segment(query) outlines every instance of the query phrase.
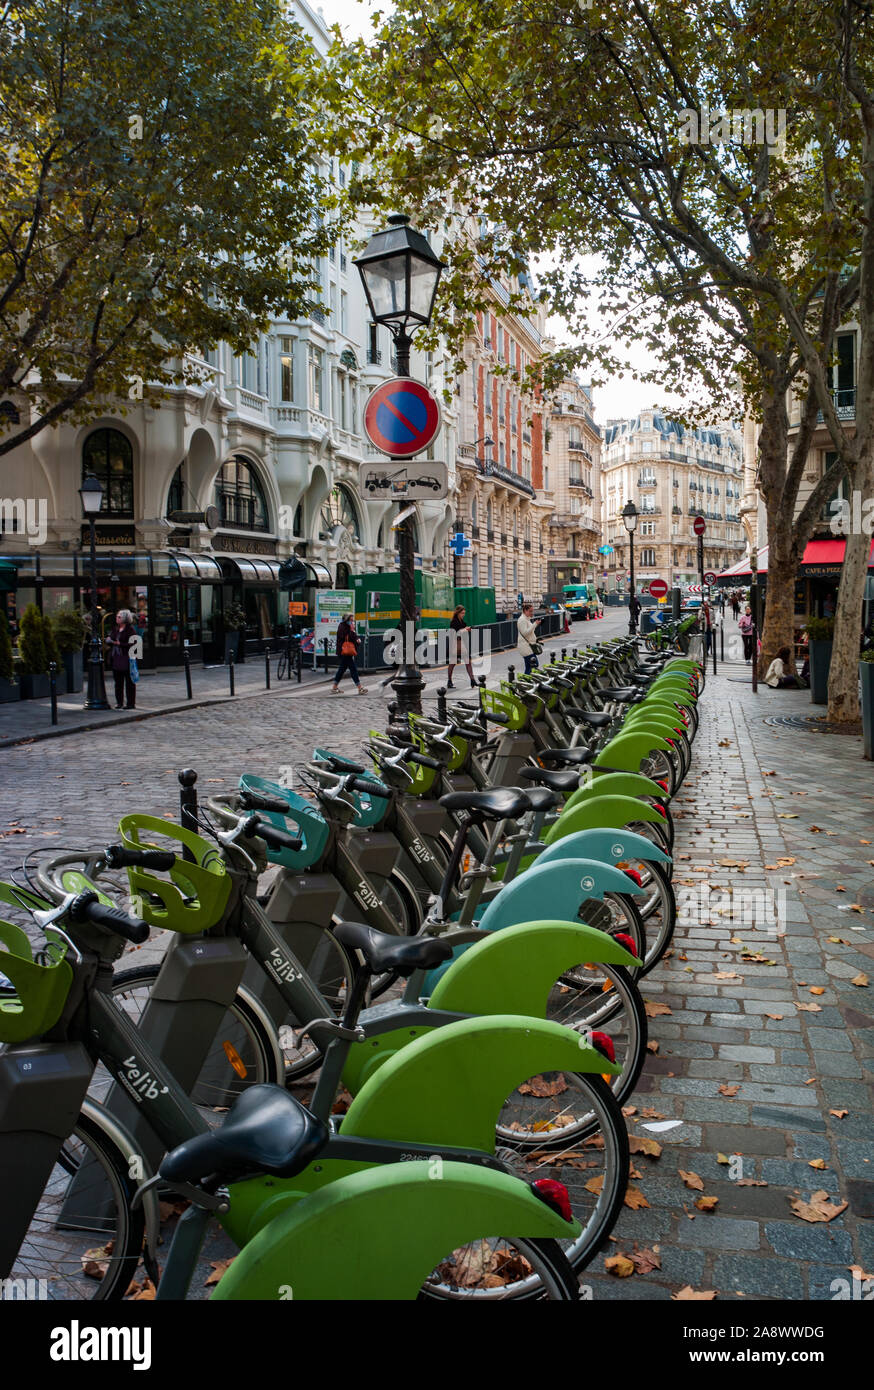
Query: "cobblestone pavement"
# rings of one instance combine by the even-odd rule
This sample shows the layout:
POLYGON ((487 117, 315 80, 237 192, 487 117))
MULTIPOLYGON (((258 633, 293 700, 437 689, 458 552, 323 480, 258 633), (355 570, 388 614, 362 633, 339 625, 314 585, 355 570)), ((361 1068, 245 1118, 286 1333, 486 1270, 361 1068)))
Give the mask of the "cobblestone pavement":
POLYGON ((852 1264, 874 1271, 874 982, 874 911, 874 765, 861 759, 861 739, 770 727, 763 722, 771 714, 815 714, 808 691, 750 691, 749 668, 738 662, 708 680, 692 769, 674 804, 677 829, 674 883, 680 916, 672 954, 642 984, 657 1052, 649 1056, 628 1119, 630 1133, 661 1145, 661 1157, 633 1156, 647 1207, 622 1211, 607 1256, 658 1247, 661 1269, 621 1279, 604 1274, 600 1257, 585 1275, 594 1299, 668 1299, 686 1284, 724 1298, 823 1299, 870 1296, 874 1284, 853 1283, 852 1264), (832 1220, 810 1224, 793 1213, 791 1203, 820 1191, 845 1210, 832 1220), (703 1195, 719 1199, 712 1214, 694 1206, 703 1195), (683 1181, 680 1171, 700 1177, 704 1191, 683 1181))
MULTIPOLYGON (((729 660, 707 684, 692 769, 675 802, 677 835, 674 885, 682 908, 673 952, 644 983, 655 1053, 649 1056, 628 1119, 630 1133, 660 1145, 660 1157, 635 1153, 635 1186, 648 1205, 623 1211, 606 1255, 657 1249, 660 1268, 620 1280, 607 1274, 600 1256, 583 1277, 594 1299, 668 1299, 686 1285, 727 1298, 825 1299, 863 1294, 848 1267, 874 1271, 874 986, 860 983, 874 972, 874 768, 862 760, 860 739, 766 726, 768 714, 811 714, 809 692, 750 692, 748 666, 729 660), (845 1209, 832 1220, 809 1224, 793 1213, 791 1202, 822 1191, 845 1209), (704 1195, 719 1199, 713 1213, 694 1206, 704 1195), (680 1171, 698 1176, 704 1189, 686 1186, 680 1171)), ((138 723, 6 749, 1 756, 0 875, 5 876, 35 846, 105 843, 126 808, 175 813, 178 807, 177 771, 187 763, 198 770, 202 794, 234 786, 243 768, 272 777, 320 743, 354 755, 367 728, 385 723, 385 704, 372 677, 368 697, 332 696, 325 687, 228 702, 138 723)), ((623 631, 628 618, 619 612, 596 625, 574 627, 574 644, 623 631)), ((734 624, 726 628, 726 656, 737 650, 734 624)))

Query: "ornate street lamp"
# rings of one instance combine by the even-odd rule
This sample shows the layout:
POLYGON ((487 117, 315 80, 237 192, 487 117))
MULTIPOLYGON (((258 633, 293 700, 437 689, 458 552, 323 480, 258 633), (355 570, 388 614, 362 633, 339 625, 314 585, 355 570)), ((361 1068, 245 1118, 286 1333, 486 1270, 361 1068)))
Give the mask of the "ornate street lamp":
MULTIPOLYGON (((354 262, 360 274, 372 320, 387 327, 394 338, 398 376, 408 377, 413 331, 429 325, 443 265, 424 236, 410 227, 408 216, 399 213, 388 216, 388 226, 371 237, 364 251, 354 262)), ((415 662, 414 650, 408 650, 416 622, 415 577, 413 542, 413 511, 410 507, 409 514, 397 527, 399 556, 399 582, 403 661, 398 676, 392 685, 397 697, 397 728, 405 738, 409 737, 409 713, 421 713, 421 693, 424 683, 415 662)))
POLYGON ((629 635, 635 634, 637 629, 637 615, 634 602, 636 596, 634 572, 634 532, 636 528, 638 517, 638 512, 633 502, 630 499, 621 512, 622 520, 629 537, 630 553, 629 564, 630 586, 629 609, 629 635))
POLYGON ((103 499, 103 490, 97 478, 88 474, 79 490, 83 512, 88 520, 90 531, 91 633, 91 650, 88 668, 87 696, 84 708, 90 710, 106 710, 110 708, 106 695, 103 665, 102 644, 100 635, 97 582, 95 517, 100 513, 103 499))

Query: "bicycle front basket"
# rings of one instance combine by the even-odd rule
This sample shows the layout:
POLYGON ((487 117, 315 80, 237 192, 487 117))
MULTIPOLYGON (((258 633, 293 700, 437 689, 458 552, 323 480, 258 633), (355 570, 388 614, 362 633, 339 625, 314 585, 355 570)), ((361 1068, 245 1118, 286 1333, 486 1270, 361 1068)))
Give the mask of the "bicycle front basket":
MULTIPOLYGON (((49 933, 54 959, 48 959, 45 964, 34 961, 30 942, 23 929, 0 919, 0 972, 11 984, 0 989, 0 1043, 19 1043, 40 1037, 55 1025, 60 1017, 73 979, 71 967, 64 958, 67 945, 49 933)), ((20 907, 25 903, 30 907, 39 910, 48 910, 51 905, 31 893, 0 881, 0 902, 20 907)))
POLYGON ((125 848, 134 849, 171 849, 178 855, 168 877, 158 876, 153 870, 130 866, 127 870, 134 912, 152 927, 188 934, 205 932, 221 921, 231 890, 231 881, 219 850, 194 832, 171 821, 143 814, 129 814, 120 819, 119 828, 125 848), (193 855, 193 860, 182 859, 183 848, 193 855))

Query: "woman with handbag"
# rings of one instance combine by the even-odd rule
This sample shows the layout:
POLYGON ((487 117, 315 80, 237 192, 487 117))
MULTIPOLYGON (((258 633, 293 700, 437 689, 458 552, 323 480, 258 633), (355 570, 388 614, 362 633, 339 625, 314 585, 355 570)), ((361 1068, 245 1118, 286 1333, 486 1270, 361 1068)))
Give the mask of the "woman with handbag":
POLYGON ((521 613, 517 623, 517 650, 524 660, 525 669, 524 674, 529 674, 531 670, 539 665, 537 658, 542 651, 542 644, 537 639, 536 632, 538 623, 533 620, 534 603, 528 602, 523 604, 521 613))
POLYGON ((365 692, 361 685, 356 663, 356 658, 360 644, 360 638, 356 632, 351 618, 345 618, 338 624, 336 643, 336 652, 339 658, 331 693, 339 693, 339 683, 344 673, 348 670, 359 695, 365 692))
POLYGON ((456 664, 464 663, 472 688, 477 689, 477 684, 469 655, 465 658, 463 632, 471 630, 465 621, 465 609, 463 605, 457 605, 455 609, 449 626, 452 634, 449 639, 450 643, 450 654, 448 666, 448 672, 447 689, 454 689, 452 677, 456 664), (455 651, 451 650, 454 644, 455 651))
POLYGON ((109 634, 108 643, 111 649, 111 664, 115 685, 116 709, 123 709, 126 697, 127 709, 135 709, 136 684, 134 677, 138 680, 138 669, 135 660, 132 666, 131 647, 139 641, 133 625, 134 617, 130 610, 124 609, 117 612, 116 625, 109 634))

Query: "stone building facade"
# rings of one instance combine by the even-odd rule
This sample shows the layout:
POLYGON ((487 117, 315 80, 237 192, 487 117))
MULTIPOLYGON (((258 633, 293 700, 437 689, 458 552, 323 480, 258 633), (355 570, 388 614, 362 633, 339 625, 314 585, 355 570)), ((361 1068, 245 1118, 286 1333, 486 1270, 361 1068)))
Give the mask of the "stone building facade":
POLYGON ((558 593, 565 584, 576 582, 603 582, 599 552, 601 529, 600 475, 601 431, 594 418, 591 388, 571 377, 565 380, 555 394, 549 411, 545 437, 543 487, 552 504, 549 522, 547 585, 549 592, 558 593))

